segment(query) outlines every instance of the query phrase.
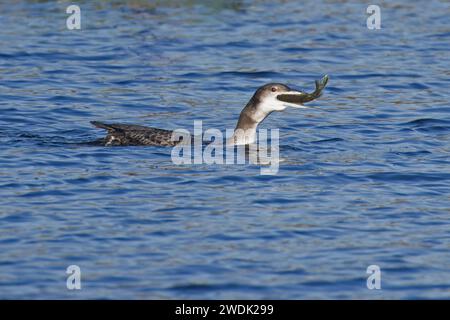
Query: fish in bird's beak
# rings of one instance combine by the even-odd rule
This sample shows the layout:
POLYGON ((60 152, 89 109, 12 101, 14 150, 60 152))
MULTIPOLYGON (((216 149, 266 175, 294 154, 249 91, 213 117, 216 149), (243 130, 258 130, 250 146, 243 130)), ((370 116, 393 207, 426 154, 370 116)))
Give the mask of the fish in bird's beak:
POLYGON ((293 90, 285 92, 276 96, 277 100, 283 102, 287 106, 295 108, 307 108, 303 104, 314 100, 321 96, 322 92, 326 85, 328 81, 328 75, 326 75, 320 80, 316 80, 315 83, 316 89, 311 93, 307 93, 299 91, 295 91, 293 90))

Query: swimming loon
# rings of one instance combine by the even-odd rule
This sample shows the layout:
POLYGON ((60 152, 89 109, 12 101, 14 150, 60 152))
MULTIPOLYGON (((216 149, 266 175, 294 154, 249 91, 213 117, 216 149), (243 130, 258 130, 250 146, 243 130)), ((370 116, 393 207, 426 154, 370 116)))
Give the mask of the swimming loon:
MULTIPOLYGON (((321 96, 322 92, 328 81, 328 76, 326 75, 320 80, 315 80, 315 91, 311 93, 293 90, 286 85, 279 83, 271 83, 264 85, 257 90, 250 100, 242 110, 233 135, 226 144, 243 145, 254 143, 256 139, 256 130, 258 125, 270 114, 274 111, 282 111, 288 107, 299 108, 306 108, 303 103, 309 102, 321 96)), ((98 121, 92 121, 93 126, 108 130, 107 136, 100 142, 106 146, 133 146, 137 145, 160 146, 174 146, 181 142, 182 138, 173 142, 171 138, 173 131, 137 125, 121 124, 112 123, 112 124, 103 123, 98 121)))

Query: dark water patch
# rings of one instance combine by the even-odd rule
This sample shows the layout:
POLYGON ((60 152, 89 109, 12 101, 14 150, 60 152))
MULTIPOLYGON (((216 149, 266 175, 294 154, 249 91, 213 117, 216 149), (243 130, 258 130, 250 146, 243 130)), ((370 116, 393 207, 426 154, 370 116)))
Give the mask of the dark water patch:
POLYGON ((212 291, 210 292, 235 290, 237 289, 246 291, 247 290, 264 290, 264 286, 260 285, 247 285, 243 286, 237 283, 213 284, 196 284, 191 284, 179 285, 168 288, 168 290, 172 290, 184 292, 188 293, 189 292, 196 292, 201 291, 199 292, 206 291, 204 292, 212 291))
POLYGON ((450 131, 450 121, 448 120, 437 119, 429 118, 420 118, 422 119, 418 119, 405 123, 400 124, 403 126, 407 126, 414 130, 421 132, 425 132, 434 133, 434 132, 439 133, 443 132, 450 131))
POLYGON ((410 88, 415 89, 429 89, 430 87, 422 83, 410 83, 409 86, 410 88))
POLYGON ((404 125, 416 127, 425 127, 437 125, 449 125, 450 127, 450 122, 449 120, 445 120, 429 118, 422 118, 418 119, 403 123, 400 125, 404 125))
POLYGON ((308 54, 312 52, 328 51, 328 48, 320 48, 302 47, 287 47, 279 49, 279 51, 288 53, 292 54, 293 53, 308 53, 308 54))
MULTIPOLYGON (((408 73, 404 73, 394 74, 390 73, 386 74, 376 73, 365 73, 363 74, 356 74, 338 75, 340 74, 335 75, 336 78, 346 80, 360 79, 373 78, 420 78, 420 74, 408 73)), ((396 85, 391 85, 394 86, 396 85)))
POLYGON ((257 78, 261 78, 259 77, 266 78, 276 78, 282 76, 279 73, 271 71, 248 71, 246 72, 242 71, 229 71, 225 72, 222 72, 216 75, 219 77, 223 76, 228 77, 240 77, 257 78))
POLYGON ((425 172, 417 173, 408 173, 386 172, 381 172, 379 173, 367 175, 367 178, 377 181, 396 182, 409 182, 414 183, 423 182, 427 182, 446 181, 450 179, 450 173, 423 173, 425 172))
POLYGON ((282 204, 287 204, 300 202, 303 200, 298 199, 280 198, 272 197, 269 199, 263 199, 255 201, 253 202, 256 204, 271 205, 282 204))
POLYGON ((425 150, 420 150, 416 151, 412 151, 398 152, 400 151, 394 152, 389 152, 396 155, 399 155, 409 157, 415 157, 419 156, 428 155, 432 154, 432 152, 425 150))
POLYGON ((59 196, 69 196, 73 194, 71 192, 67 192, 60 190, 52 189, 54 190, 47 190, 28 192, 26 193, 21 195, 21 197, 25 197, 29 198, 34 197, 43 197, 50 196, 48 197, 59 196))
POLYGON ((431 133, 435 132, 439 132, 439 133, 443 132, 450 131, 450 126, 432 126, 430 127, 426 127, 418 128, 417 131, 426 132, 431 132, 431 133))
POLYGON ((330 139, 325 139, 309 142, 314 144, 327 143, 331 143, 345 141, 344 139, 340 138, 328 138, 330 139))
POLYGON ((205 73, 206 74, 189 72, 189 73, 182 74, 182 77, 189 78, 208 78, 212 76, 220 78, 229 78, 233 79, 245 77, 243 78, 261 78, 259 77, 266 78, 271 77, 275 78, 281 75, 277 73, 269 71, 245 71, 247 72, 241 71, 226 71, 222 72, 213 74, 205 73))

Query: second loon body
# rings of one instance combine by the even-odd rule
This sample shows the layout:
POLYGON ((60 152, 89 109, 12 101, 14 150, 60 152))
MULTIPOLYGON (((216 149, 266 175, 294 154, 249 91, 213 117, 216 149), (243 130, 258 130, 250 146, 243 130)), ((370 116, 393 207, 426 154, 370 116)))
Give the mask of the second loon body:
MULTIPOLYGON (((258 89, 246 105, 241 112, 233 136, 226 142, 229 144, 242 145, 254 143, 256 139, 256 131, 257 127, 268 115, 274 111, 282 111, 288 107, 300 108, 304 108, 303 103, 311 101, 319 97, 328 81, 328 76, 324 76, 320 81, 316 80, 315 84, 317 89, 312 93, 305 93, 300 91, 296 91, 283 84, 277 83, 270 83, 263 86, 258 89)), ((101 141, 106 146, 131 146, 136 145, 159 146, 173 146, 181 142, 181 140, 172 140, 172 131, 157 128, 125 124, 109 124, 96 121, 90 123, 99 128, 106 129, 108 133, 106 137, 101 141)))

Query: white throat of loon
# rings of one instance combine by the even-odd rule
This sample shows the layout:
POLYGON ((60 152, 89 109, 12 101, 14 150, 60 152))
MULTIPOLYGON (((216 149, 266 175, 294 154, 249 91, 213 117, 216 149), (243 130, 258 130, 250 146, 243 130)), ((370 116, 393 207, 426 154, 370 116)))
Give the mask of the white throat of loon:
POLYGON ((257 127, 269 114, 275 111, 284 111, 287 107, 300 108, 308 108, 302 104, 314 100, 320 96, 329 79, 326 74, 322 79, 315 82, 316 88, 313 93, 307 93, 300 91, 293 90, 284 84, 276 83, 269 83, 259 88, 241 112, 233 136, 227 142, 227 144, 242 145, 256 143, 257 127))

